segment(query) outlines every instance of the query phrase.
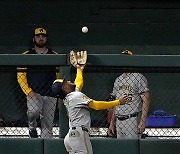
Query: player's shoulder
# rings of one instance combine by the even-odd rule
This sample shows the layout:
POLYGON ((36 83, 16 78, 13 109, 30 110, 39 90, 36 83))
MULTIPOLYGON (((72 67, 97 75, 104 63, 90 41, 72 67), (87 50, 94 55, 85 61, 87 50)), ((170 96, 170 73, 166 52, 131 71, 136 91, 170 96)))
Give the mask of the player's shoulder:
POLYGON ((84 95, 81 91, 77 90, 76 89, 73 93, 76 95, 81 96, 79 95, 84 95))
POLYGON ((134 77, 132 78, 134 78, 138 81, 141 82, 145 82, 146 81, 147 83, 147 80, 145 76, 143 74, 139 73, 133 73, 134 77))
POLYGON ((55 54, 59 54, 59 53, 53 50, 51 51, 55 54))
POLYGON ((115 82, 119 82, 117 81, 122 80, 123 76, 123 74, 119 75, 117 78, 116 76, 115 82))
POLYGON ((80 91, 76 90, 72 92, 67 95, 67 96, 71 97, 76 98, 84 94, 80 91))
POLYGON ((37 54, 34 48, 30 48, 28 49, 21 53, 24 54, 37 54))
POLYGON ((58 52, 53 50, 50 48, 48 48, 48 53, 51 54, 58 54, 58 52))
POLYGON ((146 78, 143 74, 139 73, 136 74, 141 78, 146 78))
POLYGON ((25 50, 27 51, 23 51, 22 54, 26 54, 30 53, 30 50, 25 50))

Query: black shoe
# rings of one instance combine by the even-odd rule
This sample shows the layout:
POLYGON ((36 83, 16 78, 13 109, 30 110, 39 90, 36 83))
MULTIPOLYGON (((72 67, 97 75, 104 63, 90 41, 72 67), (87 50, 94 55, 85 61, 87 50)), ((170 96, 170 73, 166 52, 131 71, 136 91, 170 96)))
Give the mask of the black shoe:
POLYGON ((37 132, 36 129, 29 129, 29 137, 32 138, 38 138, 37 132))

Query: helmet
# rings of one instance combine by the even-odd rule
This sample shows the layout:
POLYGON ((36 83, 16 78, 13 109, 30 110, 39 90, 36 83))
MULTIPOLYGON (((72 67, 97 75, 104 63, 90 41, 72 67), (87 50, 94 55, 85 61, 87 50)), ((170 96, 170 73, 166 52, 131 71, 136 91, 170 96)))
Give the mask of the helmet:
POLYGON ((65 80, 61 79, 57 79, 53 82, 52 87, 52 91, 54 96, 60 98, 60 99, 64 99, 65 97, 65 95, 62 88, 63 84, 65 80))

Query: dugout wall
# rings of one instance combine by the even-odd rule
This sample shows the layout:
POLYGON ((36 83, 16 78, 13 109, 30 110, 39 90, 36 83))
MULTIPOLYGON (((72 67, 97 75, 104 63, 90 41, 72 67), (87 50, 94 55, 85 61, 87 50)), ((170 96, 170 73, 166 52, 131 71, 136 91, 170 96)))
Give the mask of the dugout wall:
POLYGON ((32 40, 33 31, 36 26, 43 26, 47 29, 49 38, 49 44, 52 48, 60 53, 67 53, 72 49, 85 49, 92 53, 103 53, 101 54, 110 53, 120 53, 121 50, 128 49, 133 50, 135 54, 179 54, 179 38, 180 34, 179 30, 180 18, 180 5, 179 1, 175 0, 172 2, 167 0, 161 1, 138 0, 134 1, 128 0, 111 0, 113 1, 101 0, 97 1, 93 0, 79 0, 75 1, 71 0, 56 0, 52 2, 51 0, 37 0, 39 1, 29 0, 20 1, 16 0, 1 0, 0 3, 1 7, 0 12, 1 16, 0 17, 0 53, 7 53, 11 54, 16 53, 21 53, 28 48, 32 40), (89 27, 89 31, 86 35, 81 32, 81 27, 85 25, 89 27))
MULTIPOLYGON (((171 153, 175 154, 179 154, 179 140, 139 140, 141 141, 133 140, 108 140, 98 139, 94 139, 90 141, 92 141, 92 145, 94 150, 94 154, 110 154, 108 153, 117 154, 150 154, 154 153, 155 154, 167 154, 171 153)), ((23 153, 32 154, 66 154, 65 148, 63 144, 63 140, 61 139, 52 140, 30 139, 1 139, 0 142, 0 153, 3 154, 25 154, 23 153)))

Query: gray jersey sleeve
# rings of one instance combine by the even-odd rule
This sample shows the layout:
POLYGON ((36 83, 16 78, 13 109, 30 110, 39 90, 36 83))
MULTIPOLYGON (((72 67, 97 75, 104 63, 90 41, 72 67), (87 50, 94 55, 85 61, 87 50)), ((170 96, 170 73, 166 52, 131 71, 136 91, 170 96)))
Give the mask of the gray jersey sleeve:
POLYGON ((147 80, 144 75, 140 74, 138 74, 137 78, 138 84, 138 88, 139 94, 143 92, 149 91, 148 84, 147 80))
POLYGON ((114 83, 113 90, 111 94, 112 96, 116 96, 116 95, 118 91, 117 87, 119 80, 117 77, 114 83))

